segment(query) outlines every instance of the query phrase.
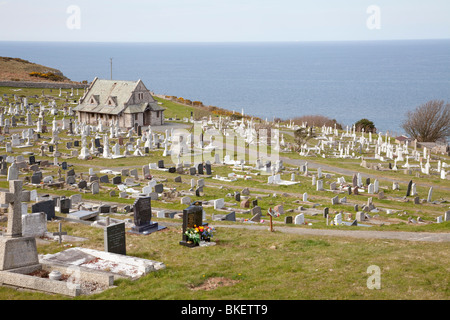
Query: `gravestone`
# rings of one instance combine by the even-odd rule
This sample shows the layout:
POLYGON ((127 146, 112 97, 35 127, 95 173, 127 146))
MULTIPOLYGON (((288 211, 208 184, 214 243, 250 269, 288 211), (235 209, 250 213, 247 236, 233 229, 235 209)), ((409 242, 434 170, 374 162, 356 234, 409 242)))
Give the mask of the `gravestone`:
POLYGON ((206 175, 210 175, 212 174, 211 165, 212 164, 206 163, 205 166, 206 171, 206 175))
POLYGON ((251 210, 251 214, 253 215, 250 221, 255 222, 260 222, 262 216, 262 212, 260 207, 256 207, 251 210))
POLYGON ((202 175, 204 174, 203 167, 203 163, 199 163, 201 164, 198 164, 197 168, 198 174, 202 175))
POLYGON ((358 222, 362 222, 365 221, 366 217, 365 213, 361 211, 358 211, 356 214, 356 219, 358 222))
POLYGON ((68 214, 70 212, 71 206, 71 202, 70 198, 65 198, 60 200, 60 212, 66 214, 68 214))
POLYGON ((246 199, 242 201, 241 200, 240 207, 241 208, 249 208, 250 206, 250 199, 246 199))
POLYGON ((291 216, 286 216, 285 219, 285 224, 292 224, 293 222, 293 217, 291 216))
POLYGON ((224 199, 222 198, 220 199, 213 200, 214 202, 214 209, 222 209, 225 205, 224 199))
POLYGON ((83 180, 81 180, 80 182, 79 180, 78 187, 78 188, 83 189, 87 188, 87 181, 83 180))
POLYGON ((22 237, 22 204, 23 195, 22 188, 23 182, 19 180, 14 180, 9 182, 9 192, 0 192, 0 203, 8 204, 8 219, 6 231, 0 239, 0 270, 6 270, 24 267, 38 266, 39 262, 37 250, 36 241, 34 237, 22 237))
POLYGON ((450 211, 446 211, 444 215, 444 221, 450 221, 450 211))
POLYGON ((114 185, 118 185, 122 183, 122 179, 121 176, 115 176, 114 178, 113 176, 112 182, 114 185))
POLYGON ((125 222, 119 223, 107 226, 104 230, 104 250, 107 252, 119 254, 126 255, 126 241, 125 222))
POLYGON ((55 205, 54 200, 48 200, 44 201, 41 201, 34 204, 31 206, 32 213, 43 212, 45 213, 48 221, 49 221, 55 218, 55 205))
POLYGON ((339 196, 336 196, 331 199, 331 203, 332 205, 336 205, 339 204, 339 196))
POLYGON ((225 214, 224 221, 231 221, 235 222, 236 220, 236 216, 234 211, 230 213, 226 215, 225 214))
POLYGON ((136 199, 133 206, 134 218, 134 224, 135 224, 129 232, 137 234, 149 234, 166 228, 162 226, 159 226, 157 222, 152 222, 151 219, 152 215, 151 204, 151 197, 143 197, 136 199))
POLYGON ((294 224, 299 225, 303 225, 304 223, 304 214, 302 213, 300 214, 295 217, 294 224))
POLYGON ((42 173, 38 172, 40 173, 34 173, 31 177, 31 183, 34 184, 40 184, 42 180, 42 173))
POLYGON ((410 182, 409 181, 406 194, 406 198, 407 197, 411 195, 412 185, 413 181, 411 179, 410 182))
POLYGON ((155 192, 158 193, 163 193, 164 191, 164 189, 163 184, 156 184, 155 187, 155 192))
POLYGON ((185 234, 186 230, 192 228, 200 226, 205 226, 203 223, 203 208, 200 202, 195 202, 187 208, 183 210, 183 214, 182 235, 182 241, 180 241, 180 245, 191 247, 195 246, 195 244, 191 244, 187 242, 188 240, 185 234))
POLYGON ((98 194, 99 194, 100 188, 99 183, 97 181, 93 181, 95 182, 92 182, 91 187, 91 192, 93 195, 98 194))
POLYGON ((329 208, 327 207, 325 207, 323 211, 323 217, 326 218, 327 218, 327 217, 329 214, 329 208))
POLYGON ((47 230, 47 226, 46 215, 42 211, 37 213, 25 214, 22 215, 22 235, 25 237, 40 237, 44 236, 44 235, 47 230))

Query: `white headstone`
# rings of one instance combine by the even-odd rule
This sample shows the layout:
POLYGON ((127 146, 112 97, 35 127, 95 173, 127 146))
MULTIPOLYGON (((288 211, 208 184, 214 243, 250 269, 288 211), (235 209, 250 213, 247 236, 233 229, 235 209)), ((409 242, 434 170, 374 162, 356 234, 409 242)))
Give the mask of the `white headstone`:
POLYGON ((299 225, 305 224, 304 223, 304 214, 302 213, 300 214, 296 216, 295 215, 294 224, 299 225))

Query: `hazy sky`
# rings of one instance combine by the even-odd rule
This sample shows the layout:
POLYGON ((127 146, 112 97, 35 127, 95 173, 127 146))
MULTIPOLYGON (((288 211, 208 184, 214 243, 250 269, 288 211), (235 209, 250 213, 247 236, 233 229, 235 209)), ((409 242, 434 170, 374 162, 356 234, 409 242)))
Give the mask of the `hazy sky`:
POLYGON ((450 0, 444 0, 263 0, 69 0, 0 0, 0 40, 41 41, 176 42, 273 41, 325 41, 407 39, 435 39, 450 38, 450 0))

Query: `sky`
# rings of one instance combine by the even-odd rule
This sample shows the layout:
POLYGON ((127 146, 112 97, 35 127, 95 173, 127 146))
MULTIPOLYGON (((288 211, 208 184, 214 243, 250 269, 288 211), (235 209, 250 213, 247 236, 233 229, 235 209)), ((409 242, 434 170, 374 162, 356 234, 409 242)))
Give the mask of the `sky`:
POLYGON ((235 42, 288 41, 350 41, 373 40, 429 39, 450 39, 450 0, 260 0, 69 0, 0 0, 0 41, 77 41, 100 42, 235 42))

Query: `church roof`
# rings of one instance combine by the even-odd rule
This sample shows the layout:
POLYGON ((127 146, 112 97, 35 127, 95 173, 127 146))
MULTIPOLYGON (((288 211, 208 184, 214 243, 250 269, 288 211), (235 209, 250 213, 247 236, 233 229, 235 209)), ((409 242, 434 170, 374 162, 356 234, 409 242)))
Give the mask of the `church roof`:
POLYGON ((148 108, 153 111, 163 111, 165 109, 158 105, 157 101, 149 94, 150 98, 138 103, 134 103, 133 94, 136 90, 149 92, 144 85, 141 80, 135 81, 103 80, 95 78, 86 93, 82 98, 78 106, 74 108, 74 111, 116 115, 123 113, 138 113, 143 112, 148 108))

